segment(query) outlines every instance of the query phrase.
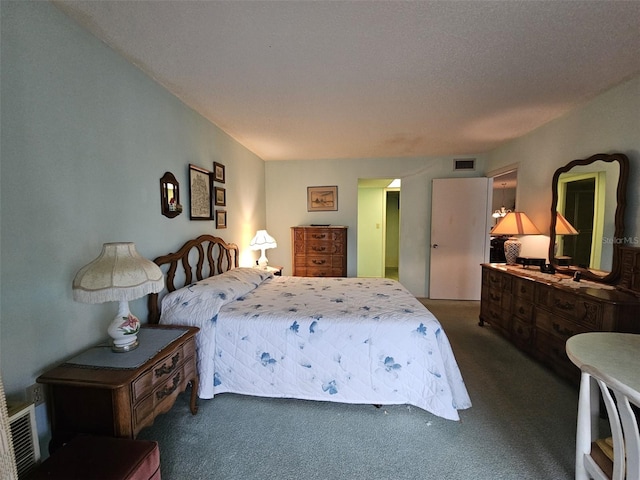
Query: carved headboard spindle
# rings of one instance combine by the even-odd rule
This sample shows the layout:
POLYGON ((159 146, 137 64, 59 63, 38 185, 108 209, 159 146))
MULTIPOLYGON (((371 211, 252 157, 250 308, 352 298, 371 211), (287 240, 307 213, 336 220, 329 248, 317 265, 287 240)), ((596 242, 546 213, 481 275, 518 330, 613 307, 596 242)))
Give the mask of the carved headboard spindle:
MULTIPOLYGON (((232 243, 226 243, 223 239, 210 235, 202 235, 197 238, 186 242, 177 252, 158 257, 153 261, 161 267, 168 265, 165 282, 166 291, 163 293, 171 292, 193 283, 204 279, 238 267, 239 255, 239 249, 237 245, 232 243), (176 284, 177 278, 181 283, 176 284), (177 269, 180 264, 181 268, 177 269)), ((158 324, 160 317, 159 294, 149 294, 148 299, 148 324, 158 324)))

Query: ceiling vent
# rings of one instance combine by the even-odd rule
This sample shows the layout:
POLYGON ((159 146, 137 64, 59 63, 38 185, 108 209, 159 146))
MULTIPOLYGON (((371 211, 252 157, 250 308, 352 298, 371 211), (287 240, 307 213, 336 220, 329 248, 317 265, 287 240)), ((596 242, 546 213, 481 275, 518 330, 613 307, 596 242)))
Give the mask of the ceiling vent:
POLYGON ((476 159, 474 158, 467 158, 463 159, 454 159, 454 171, 467 170, 467 171, 471 170, 475 170, 475 163, 476 159))

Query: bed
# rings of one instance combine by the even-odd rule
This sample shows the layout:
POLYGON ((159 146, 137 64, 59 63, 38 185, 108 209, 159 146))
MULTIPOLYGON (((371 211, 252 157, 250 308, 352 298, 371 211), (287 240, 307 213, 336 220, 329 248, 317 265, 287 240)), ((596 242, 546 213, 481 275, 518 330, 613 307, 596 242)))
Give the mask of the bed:
POLYGON ((469 408, 471 403, 447 336, 436 318, 396 280, 369 278, 318 278, 275 276, 259 268, 238 268, 238 247, 217 237, 204 235, 188 242, 177 252, 157 258, 155 262, 167 271, 167 292, 163 295, 152 294, 149 299, 150 323, 189 325, 201 328, 197 338, 199 382, 198 397, 207 399, 226 392, 257 396, 382 405, 402 404, 413 405, 446 419, 459 420, 458 410, 469 408))

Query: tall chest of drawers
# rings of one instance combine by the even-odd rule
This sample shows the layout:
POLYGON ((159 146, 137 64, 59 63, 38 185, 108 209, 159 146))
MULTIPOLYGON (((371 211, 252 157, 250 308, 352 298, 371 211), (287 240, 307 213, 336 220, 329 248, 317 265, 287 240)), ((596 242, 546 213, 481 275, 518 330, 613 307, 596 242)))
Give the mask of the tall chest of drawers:
POLYGON ((565 351, 566 340, 575 334, 596 331, 612 331, 640 333, 640 297, 632 293, 607 286, 600 287, 590 282, 573 283, 570 277, 542 274, 537 270, 494 264, 484 264, 482 268, 482 286, 480 324, 489 323, 515 345, 564 377, 576 383, 579 379, 579 372, 569 360, 565 351))
POLYGON ((294 276, 323 277, 347 277, 347 226, 296 226, 291 228, 292 238, 292 268, 294 276))

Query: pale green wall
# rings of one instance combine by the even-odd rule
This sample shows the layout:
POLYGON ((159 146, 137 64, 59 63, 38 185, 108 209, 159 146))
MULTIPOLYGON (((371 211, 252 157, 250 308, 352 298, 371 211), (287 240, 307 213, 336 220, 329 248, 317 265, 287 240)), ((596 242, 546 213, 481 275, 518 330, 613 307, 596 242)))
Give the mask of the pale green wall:
MULTIPOLYGON (((586 158, 597 153, 625 153, 629 158, 631 171, 627 193, 627 206, 625 218, 626 235, 640 247, 640 75, 600 95, 585 105, 521 138, 513 141, 490 153, 488 157, 487 172, 518 161, 517 209, 525 211, 542 232, 548 235, 550 222, 551 194, 552 177, 556 169, 575 159, 586 158)), ((546 243, 542 242, 537 251, 529 250, 526 255, 547 257, 546 243)))
POLYGON ((384 249, 383 225, 385 221, 385 190, 381 188, 367 188, 359 187, 358 192, 357 243, 357 277, 384 277, 383 265, 384 249))
POLYGON ((476 172, 453 172, 453 157, 442 158, 426 157, 421 158, 353 159, 336 159, 319 162, 299 161, 266 161, 267 225, 269 232, 278 240, 278 248, 269 251, 268 257, 271 264, 284 265, 286 274, 291 274, 291 249, 290 226, 326 223, 348 226, 348 276, 356 276, 357 270, 357 209, 358 179, 377 178, 402 178, 400 233, 400 247, 399 270, 401 283, 415 295, 425 297, 428 291, 428 286, 431 203, 431 182, 433 178, 442 178, 480 175, 484 170, 484 159, 478 156, 476 172), (307 212, 306 187, 323 185, 338 185, 338 212, 307 212))
MULTIPOLYGON (((8 394, 20 394, 43 370, 101 339, 117 305, 85 305, 72 301, 71 282, 77 270, 99 254, 104 241, 134 241, 142 255, 151 258, 174 250, 185 241, 202 233, 212 233, 246 246, 252 232, 265 226, 264 162, 186 106, 105 45, 72 22, 48 2, 1 2, 1 11, 1 214, 0 337, 2 374, 8 394), (166 170, 174 173, 181 185, 181 203, 188 209, 187 167, 190 162, 211 170, 214 160, 226 165, 228 229, 216 231, 212 221, 190 221, 187 212, 172 220, 160 215, 159 180, 166 170)), ((133 312, 146 319, 145 302, 141 299, 131 304, 133 312)), ((250 263, 256 252, 245 252, 250 263)))

